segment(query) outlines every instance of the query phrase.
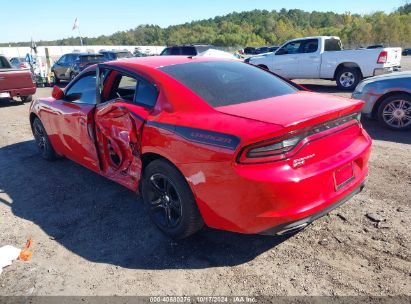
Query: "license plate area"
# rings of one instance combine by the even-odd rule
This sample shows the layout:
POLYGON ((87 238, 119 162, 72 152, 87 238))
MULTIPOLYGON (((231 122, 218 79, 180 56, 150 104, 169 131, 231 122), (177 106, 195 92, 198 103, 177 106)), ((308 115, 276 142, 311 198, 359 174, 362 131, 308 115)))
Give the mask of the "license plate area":
POLYGON ((7 92, 4 92, 0 93, 0 98, 10 98, 10 94, 7 92))
POLYGON ((355 179, 354 172, 354 166, 353 162, 351 162, 341 167, 334 172, 334 180, 335 190, 337 191, 339 190, 348 184, 355 179))

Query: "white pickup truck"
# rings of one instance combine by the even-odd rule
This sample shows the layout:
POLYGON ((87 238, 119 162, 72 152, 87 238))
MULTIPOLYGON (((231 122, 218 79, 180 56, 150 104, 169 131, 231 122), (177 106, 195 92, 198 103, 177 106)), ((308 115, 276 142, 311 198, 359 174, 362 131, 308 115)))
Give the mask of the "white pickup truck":
POLYGON ((339 88, 346 90, 354 90, 361 79, 400 70, 401 54, 401 48, 358 49, 354 50, 343 50, 341 41, 338 37, 332 36, 321 36, 317 37, 309 37, 290 40, 280 47, 277 51, 247 58, 245 62, 262 67, 289 79, 324 79, 335 80, 339 88))

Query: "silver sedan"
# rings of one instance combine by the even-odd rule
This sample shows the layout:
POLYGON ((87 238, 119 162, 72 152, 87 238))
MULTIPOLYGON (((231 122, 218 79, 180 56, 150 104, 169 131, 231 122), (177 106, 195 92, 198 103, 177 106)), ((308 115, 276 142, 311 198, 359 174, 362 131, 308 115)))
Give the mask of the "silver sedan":
POLYGON ((377 119, 385 127, 396 130, 402 130, 411 129, 411 71, 388 74, 366 79, 359 83, 352 95, 352 98, 364 100, 366 104, 364 106, 362 111, 365 116, 377 119))

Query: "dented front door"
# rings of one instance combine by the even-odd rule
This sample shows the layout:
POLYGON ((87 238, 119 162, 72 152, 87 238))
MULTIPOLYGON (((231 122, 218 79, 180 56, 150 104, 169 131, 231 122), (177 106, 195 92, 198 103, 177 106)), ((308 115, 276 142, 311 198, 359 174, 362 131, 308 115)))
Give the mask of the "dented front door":
POLYGON ((132 106, 131 110, 129 104, 124 102, 120 98, 97 106, 95 117, 96 134, 100 163, 100 170, 103 175, 133 190, 137 190, 139 181, 141 176, 142 163, 141 158, 141 138, 142 128, 145 120, 148 115, 148 111, 143 108, 132 106))

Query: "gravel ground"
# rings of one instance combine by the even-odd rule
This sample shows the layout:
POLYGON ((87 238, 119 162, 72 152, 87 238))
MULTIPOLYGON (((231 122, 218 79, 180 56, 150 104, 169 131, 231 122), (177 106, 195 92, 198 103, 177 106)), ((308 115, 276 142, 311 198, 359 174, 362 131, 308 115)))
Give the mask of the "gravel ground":
MULTIPOLYGON (((27 262, 16 261, 0 274, 0 295, 376 295, 411 295, 411 231, 411 132, 393 132, 382 129, 373 121, 364 121, 365 127, 374 140, 369 179, 366 189, 341 207, 315 222, 305 230, 291 237, 277 237, 241 235, 207 229, 186 240, 175 242, 166 238, 151 224, 139 199, 134 193, 67 160, 60 160, 50 163, 41 159, 36 150, 28 123, 28 105, 2 100, 0 106, 0 246, 8 244, 21 247, 29 235, 33 238, 33 259, 27 262)), ((332 82, 312 80, 299 81, 316 91, 343 95, 332 82)), ((38 89, 37 97, 50 95, 50 88, 38 89)), ((411 60, 404 58, 403 66, 411 70, 411 60)))

